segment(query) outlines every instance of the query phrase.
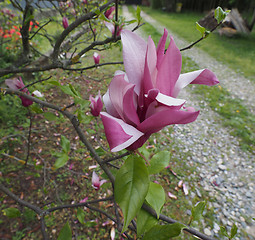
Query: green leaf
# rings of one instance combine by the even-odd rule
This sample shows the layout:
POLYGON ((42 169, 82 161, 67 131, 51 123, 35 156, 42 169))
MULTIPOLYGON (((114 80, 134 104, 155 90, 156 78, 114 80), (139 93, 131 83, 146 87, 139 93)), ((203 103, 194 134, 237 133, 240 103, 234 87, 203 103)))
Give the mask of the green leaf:
POLYGON ((73 86, 69 83, 69 87, 75 96, 81 97, 82 96, 78 93, 80 92, 77 92, 73 86))
POLYGON ((196 23, 196 28, 201 34, 203 38, 206 38, 210 33, 211 32, 207 30, 203 27, 197 22, 196 23))
POLYGON ((37 104, 33 104, 30 106, 30 110, 31 110, 36 113, 39 114, 43 113, 43 111, 40 107, 39 108, 37 104))
POLYGON ((67 94, 71 96, 76 97, 76 96, 71 89, 69 85, 61 85, 59 86, 62 91, 67 94))
POLYGON ((163 169, 168 166, 170 158, 170 152, 168 151, 163 151, 156 154, 151 158, 150 162, 150 166, 148 168, 149 174, 154 174, 158 173, 163 169))
POLYGON ((72 232, 70 226, 68 222, 66 222, 66 223, 60 231, 59 235, 57 239, 58 240, 72 240, 72 232))
POLYGON ((230 237, 227 232, 226 228, 224 226, 220 226, 220 230, 221 234, 228 238, 230 238, 230 237))
POLYGON ((58 81, 52 80, 48 81, 47 83, 57 86, 61 86, 61 85, 58 81))
POLYGON ((231 10, 224 11, 221 7, 217 7, 215 10, 214 16, 218 23, 218 24, 222 21, 223 21, 230 11, 231 10))
POLYGON ((141 208, 137 215, 137 232, 138 236, 140 236, 151 229, 154 226, 158 223, 158 220, 146 211, 141 208))
POLYGON ((157 215, 158 216, 159 216, 161 209, 165 202, 165 193, 163 188, 161 185, 151 182, 150 183, 150 184, 148 192, 146 198, 146 200, 151 207, 156 211, 157 215))
POLYGON ((2 210, 4 215, 8 217, 9 218, 15 218, 20 216, 21 214, 19 210, 20 209, 14 208, 7 208, 3 210, 2 210))
POLYGON ((142 19, 141 14, 141 10, 139 6, 137 6, 136 15, 137 20, 137 24, 140 25, 142 19))
POLYGON ((175 224, 162 225, 158 225, 153 227, 144 235, 143 240, 156 240, 154 239, 161 240, 168 240, 171 238, 176 237, 180 235, 182 229, 185 228, 185 225, 178 223, 173 223, 175 224))
POLYGON ((101 14, 100 9, 96 9, 95 12, 95 14, 100 15, 101 14))
POLYGON ((122 210, 124 218, 124 222, 122 232, 124 232, 127 228, 132 219, 134 218, 140 209, 144 201, 148 191, 149 185, 149 174, 143 159, 137 156, 131 155, 125 162, 123 166, 119 170, 116 175, 115 184, 114 194, 116 202, 117 202, 122 210))
POLYGON ((61 135, 61 137, 60 144, 64 152, 67 153, 70 151, 70 142, 65 136, 61 135))
POLYGON ((202 35, 203 37, 206 29, 203 27, 197 22, 196 23, 196 28, 202 35))
POLYGON ((54 113, 50 112, 44 112, 43 114, 46 120, 47 119, 49 121, 53 121, 58 119, 58 118, 54 113))
POLYGON ((199 202, 193 207, 192 208, 192 219, 195 221, 199 221, 199 220, 202 216, 206 203, 205 201, 201 201, 203 202, 199 202))
POLYGON ((67 162, 69 158, 69 156, 65 153, 61 153, 60 157, 57 159, 54 165, 56 169, 63 167, 67 162))
POLYGON ((82 224, 86 223, 84 222, 85 214, 85 213, 83 209, 79 208, 77 210, 77 217, 80 223, 82 224))
POLYGON ((237 227, 234 223, 231 229, 230 239, 233 239, 237 233, 238 228, 237 227))

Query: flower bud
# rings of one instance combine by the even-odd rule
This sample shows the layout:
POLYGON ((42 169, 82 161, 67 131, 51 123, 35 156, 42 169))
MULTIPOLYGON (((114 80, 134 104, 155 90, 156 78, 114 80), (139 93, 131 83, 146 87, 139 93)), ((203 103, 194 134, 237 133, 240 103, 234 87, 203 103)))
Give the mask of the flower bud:
POLYGON ((64 16, 62 20, 63 26, 65 29, 69 26, 68 19, 65 17, 64 16))

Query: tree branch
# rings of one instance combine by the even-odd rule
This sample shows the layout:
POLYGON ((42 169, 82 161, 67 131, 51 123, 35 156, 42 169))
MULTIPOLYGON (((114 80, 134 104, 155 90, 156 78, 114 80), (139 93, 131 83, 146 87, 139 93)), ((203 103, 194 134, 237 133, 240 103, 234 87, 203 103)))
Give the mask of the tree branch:
POLYGON ((9 89, 4 89, 5 92, 9 94, 15 94, 19 96, 22 96, 45 107, 53 109, 61 113, 69 119, 77 133, 80 139, 89 151, 94 159, 95 159, 100 166, 107 175, 113 186, 115 179, 108 167, 104 164, 103 160, 98 155, 93 147, 87 139, 84 133, 80 127, 79 126, 79 122, 76 116, 76 115, 71 114, 68 110, 63 110, 63 108, 59 107, 47 102, 41 100, 26 94, 22 92, 9 89))
MULTIPOLYGON (((193 47, 195 45, 207 37, 202 36, 204 37, 202 37, 193 43, 189 45, 188 46, 181 49, 180 50, 180 51, 184 51, 189 49, 193 47)), ((210 30, 210 33, 212 33, 215 29, 216 31, 217 27, 219 27, 222 23, 222 21, 219 23, 214 27, 210 30)))
POLYGON ((142 208, 149 213, 154 217, 163 221, 171 224, 175 223, 179 223, 184 225, 187 227, 183 230, 191 234, 198 237, 201 239, 206 240, 216 240, 216 239, 206 235, 196 230, 195 229, 188 226, 187 225, 180 222, 176 220, 170 218, 164 215, 160 214, 159 217, 157 215, 154 209, 145 204, 143 204, 142 208))
MULTIPOLYGON (((98 16, 97 15, 94 10, 93 12, 88 13, 85 15, 84 15, 77 19, 65 29, 57 40, 55 44, 52 56, 54 63, 57 59, 59 54, 60 48, 60 47, 62 43, 69 33, 81 24, 86 21, 93 18, 94 16, 98 16)), ((114 2, 114 0, 112 0, 110 1, 104 5, 100 7, 99 8, 100 12, 107 8, 108 6, 114 2)))

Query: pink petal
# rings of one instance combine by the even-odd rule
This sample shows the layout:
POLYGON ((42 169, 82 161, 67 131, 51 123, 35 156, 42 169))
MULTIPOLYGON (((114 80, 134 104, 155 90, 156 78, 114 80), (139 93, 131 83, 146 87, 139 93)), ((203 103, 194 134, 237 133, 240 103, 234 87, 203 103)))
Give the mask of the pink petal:
MULTIPOLYGON (((148 39, 148 45, 146 55, 146 60, 147 68, 151 77, 152 85, 155 86, 156 84, 156 75, 157 71, 156 70, 157 58, 157 54, 155 45, 150 36, 148 39)), ((144 86, 145 85, 148 83, 144 82, 144 86)), ((152 88, 151 86, 150 88, 152 88)))
POLYGON ((115 31, 115 27, 112 23, 105 21, 104 22, 105 26, 109 29, 112 34, 113 35, 115 31))
POLYGON ((89 170, 97 168, 97 165, 91 165, 90 167, 89 165, 89 170))
POLYGON ((181 188, 183 185, 183 181, 181 179, 178 183, 178 187, 181 188))
POLYGON ((151 134, 156 132, 160 130, 164 127, 168 125, 175 124, 186 124, 195 121, 199 113, 199 111, 195 112, 191 112, 179 110, 172 109, 171 107, 157 107, 156 105, 152 107, 156 108, 155 109, 155 114, 152 115, 143 121, 137 128, 142 132, 151 134), (161 111, 159 110, 164 109, 161 111))
POLYGON ((92 176, 92 186, 97 189, 98 188, 100 187, 100 180, 98 175, 93 171, 92 176))
POLYGON ((65 29, 69 26, 68 19, 65 17, 63 17, 62 22, 63 26, 65 29))
POLYGON ((115 228, 113 227, 112 226, 110 234, 111 238, 111 240, 114 240, 115 238, 115 228))
POLYGON ((23 87, 18 87, 20 84, 19 80, 16 78, 12 79, 7 79, 6 78, 5 83, 10 89, 15 90, 17 90, 23 87))
POLYGON ((155 99, 159 102, 167 106, 178 106, 183 105, 186 101, 186 100, 174 98, 163 94, 162 93, 158 93, 157 97, 155 99))
POLYGON ((126 148, 136 141, 138 139, 144 134, 132 126, 126 123, 122 120, 114 117, 105 112, 101 112, 100 115, 102 119, 105 131, 105 134, 111 150, 112 152, 116 152, 126 148))
POLYGON ((121 118, 127 123, 132 125, 136 125, 140 123, 136 110, 137 104, 135 97, 136 97, 134 93, 134 85, 126 81, 125 78, 126 75, 115 75, 109 87, 109 92, 110 98, 112 105, 117 112, 119 117, 121 118))
POLYGON ((158 44, 157 49, 157 69, 159 69, 159 65, 160 66, 164 56, 165 51, 165 47, 166 41, 168 35, 168 31, 165 29, 164 28, 164 33, 161 38, 158 44))
POLYGON ((189 84, 202 84, 210 86, 214 85, 219 83, 219 82, 215 74, 209 70, 207 69, 202 69, 204 70, 199 70, 183 74, 180 75, 179 78, 176 83, 172 96, 175 97, 179 94, 180 90, 185 87, 189 84))
POLYGON ((106 180, 101 180, 100 182, 100 186, 101 186, 108 181, 106 180))
POLYGON ((146 53, 147 45, 145 41, 140 37, 136 34, 132 32, 127 30, 123 30, 121 33, 121 38, 123 46, 123 57, 125 70, 127 74, 128 78, 131 83, 135 84, 135 91, 138 95, 140 93, 141 85, 141 81, 143 77, 144 71, 144 66, 146 53))
POLYGON ((176 201, 177 198, 178 197, 170 192, 168 192, 169 199, 170 198, 175 199, 176 201))
POLYGON ((97 53, 95 51, 93 55, 94 62, 95 64, 99 64, 101 56, 97 53))
POLYGON ((80 203, 85 203, 88 199, 88 197, 83 198, 85 199, 80 200, 80 203))
POLYGON ((118 113, 114 107, 111 101, 109 93, 109 87, 107 91, 103 97, 103 101, 107 112, 111 115, 115 117, 120 117, 118 113))
POLYGON ((132 123, 138 124, 139 123, 139 119, 137 115, 136 110, 134 103, 134 85, 125 81, 124 76, 125 75, 116 75, 112 80, 109 87, 109 94, 112 105, 117 112, 121 119, 125 120, 126 122, 131 124, 132 123))
POLYGON ((180 52, 175 43, 172 37, 171 38, 170 43, 165 55, 158 69, 157 82, 155 87, 159 89, 161 93, 165 94, 166 95, 172 96, 172 92, 176 83, 176 82, 179 77, 181 70, 182 61, 180 52))
POLYGON ((188 195, 188 189, 185 183, 183 183, 183 191, 185 195, 188 195))

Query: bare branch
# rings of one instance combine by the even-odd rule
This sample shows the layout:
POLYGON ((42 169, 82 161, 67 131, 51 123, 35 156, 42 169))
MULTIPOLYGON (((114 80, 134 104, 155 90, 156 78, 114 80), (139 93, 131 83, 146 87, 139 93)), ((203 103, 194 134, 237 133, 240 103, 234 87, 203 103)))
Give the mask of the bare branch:
MULTIPOLYGON (((57 61, 58 55, 59 55, 60 47, 62 43, 69 33, 81 24, 86 21, 93 18, 94 17, 98 15, 96 14, 94 10, 93 12, 88 13, 85 15, 84 15, 77 19, 65 29, 57 40, 54 47, 54 50, 52 55, 53 61, 57 61)), ((106 4, 100 7, 99 8, 100 11, 102 11, 108 7, 108 6, 114 2, 114 0, 111 0, 106 4)))

